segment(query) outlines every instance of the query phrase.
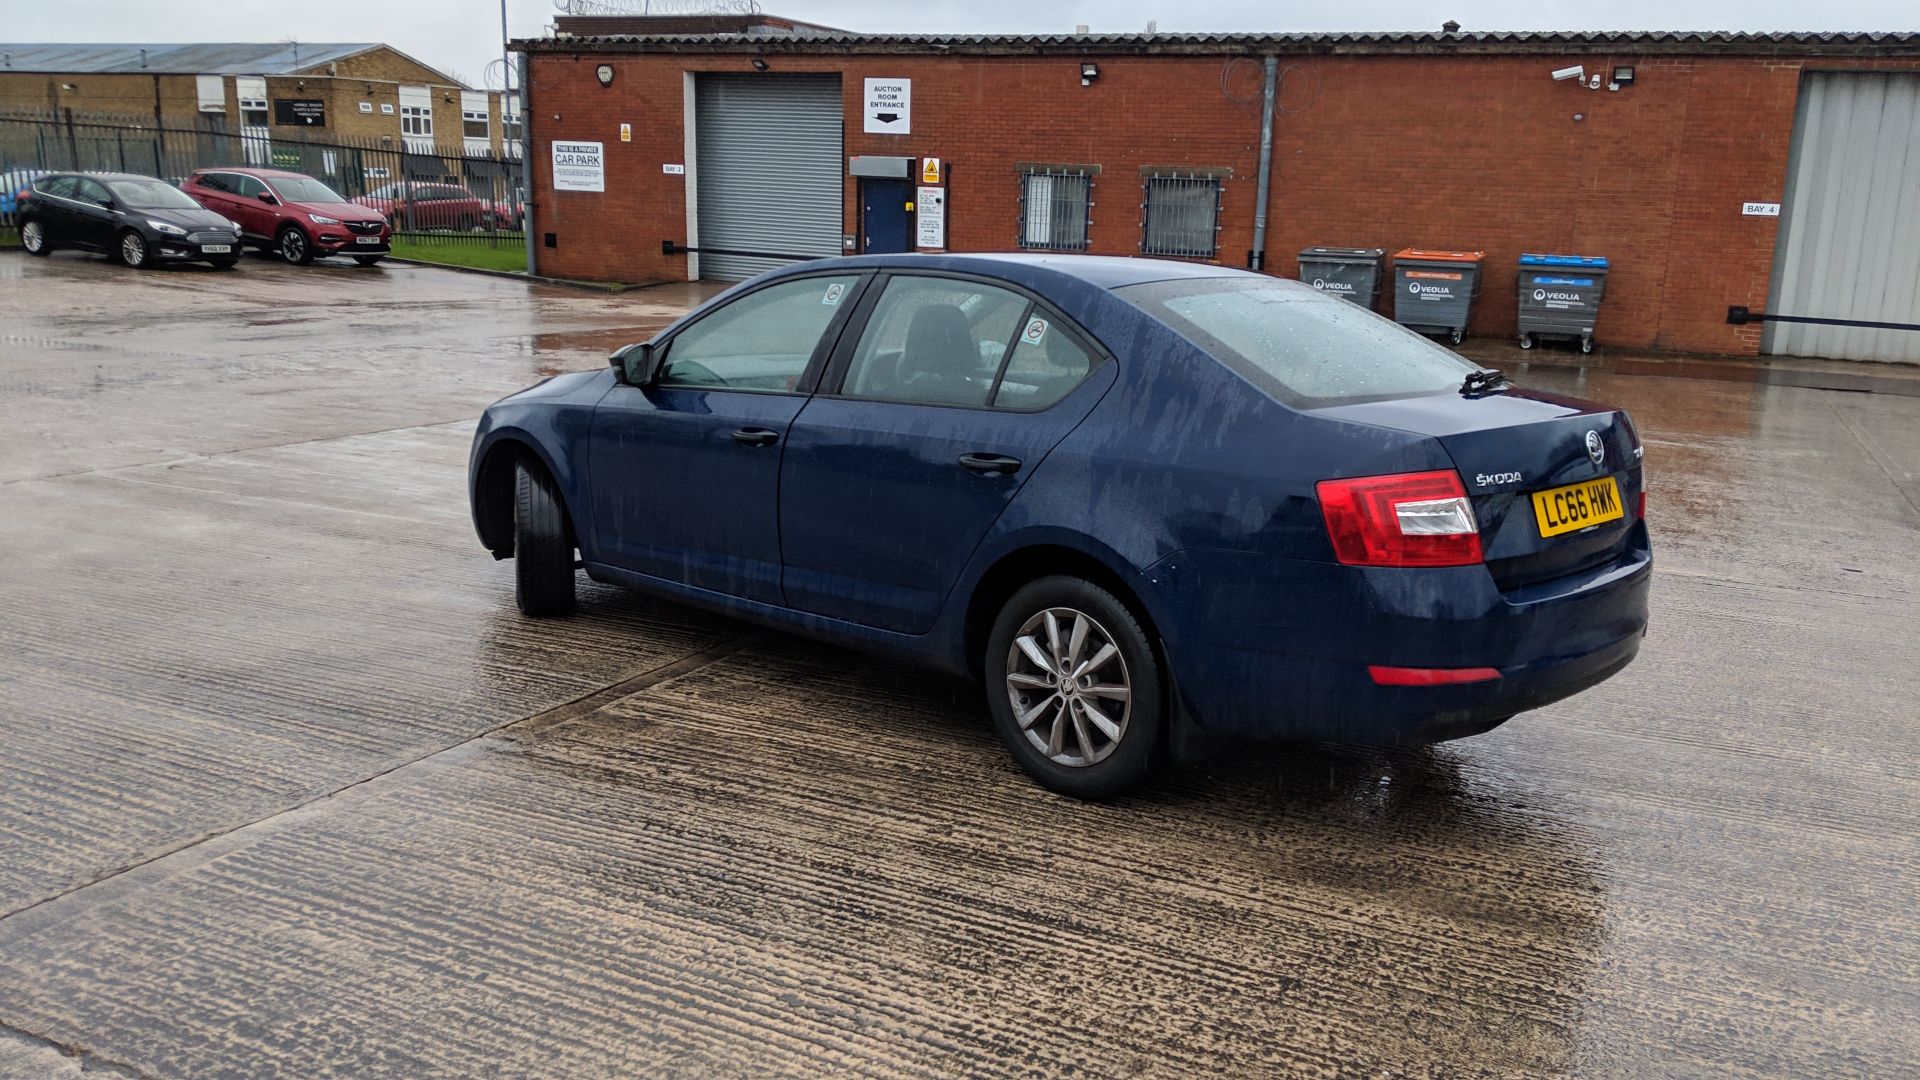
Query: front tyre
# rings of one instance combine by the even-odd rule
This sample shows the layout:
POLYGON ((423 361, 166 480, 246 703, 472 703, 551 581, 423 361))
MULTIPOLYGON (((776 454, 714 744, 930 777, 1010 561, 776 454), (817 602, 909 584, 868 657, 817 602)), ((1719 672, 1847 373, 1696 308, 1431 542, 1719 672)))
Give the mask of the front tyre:
POLYGON ((565 510, 549 475, 537 466, 516 465, 516 492, 514 515, 516 602, 524 615, 539 618, 571 615, 575 605, 574 541, 565 510))
POLYGON ((297 226, 289 225, 278 234, 277 243, 277 250, 285 261, 294 265, 306 265, 312 263, 314 256, 312 246, 304 232, 297 226))
POLYGON ((148 267, 151 258, 148 245, 144 237, 136 231, 129 229, 122 234, 116 249, 119 260, 128 268, 141 269, 148 267))
POLYGON ((29 218, 21 224, 20 233, 22 245, 30 255, 43 256, 51 254, 52 246, 48 239, 44 225, 37 219, 29 218))
POLYGON ((1158 754, 1164 723, 1161 666, 1153 643, 1131 611, 1108 591, 1082 579, 1056 575, 1027 584, 1006 602, 989 636, 984 667, 990 708, 1000 735, 1024 771, 1044 787, 1061 794, 1089 800, 1109 799, 1134 789, 1147 777, 1158 754))

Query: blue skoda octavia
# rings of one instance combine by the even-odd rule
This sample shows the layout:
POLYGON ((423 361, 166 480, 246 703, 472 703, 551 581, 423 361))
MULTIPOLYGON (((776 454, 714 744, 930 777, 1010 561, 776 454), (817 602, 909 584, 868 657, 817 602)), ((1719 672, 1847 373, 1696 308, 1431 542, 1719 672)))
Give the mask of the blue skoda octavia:
POLYGON ((471 458, 471 505, 480 540, 498 559, 514 558, 519 607, 530 617, 571 613, 577 566, 591 577, 980 680, 1005 745, 1041 785, 1079 798, 1107 798, 1138 784, 1159 760, 1190 758, 1220 735, 1398 744, 1467 737, 1600 682, 1633 659, 1645 629, 1651 564, 1639 439, 1623 411, 1527 390, 1349 302, 1292 282, 1214 266, 1087 256, 907 255, 826 259, 768 273, 720 295, 652 339, 615 352, 609 370, 560 376, 494 404, 482 416, 471 458))

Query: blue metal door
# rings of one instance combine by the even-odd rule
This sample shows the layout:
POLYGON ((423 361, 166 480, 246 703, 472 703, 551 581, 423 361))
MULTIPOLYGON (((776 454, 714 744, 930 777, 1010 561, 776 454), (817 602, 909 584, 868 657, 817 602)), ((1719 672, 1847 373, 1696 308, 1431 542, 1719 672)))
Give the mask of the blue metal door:
POLYGON ((912 250, 910 239, 910 214, 907 207, 912 197, 912 190, 907 180, 895 178, 863 178, 860 183, 862 206, 864 252, 871 254, 904 253, 912 250))

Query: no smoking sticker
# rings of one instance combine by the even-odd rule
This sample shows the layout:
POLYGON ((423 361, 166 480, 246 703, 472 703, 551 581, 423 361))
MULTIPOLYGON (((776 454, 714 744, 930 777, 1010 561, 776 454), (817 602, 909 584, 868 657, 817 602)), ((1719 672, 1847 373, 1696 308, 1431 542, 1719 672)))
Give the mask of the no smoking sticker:
POLYGON ((1034 318, 1027 325, 1022 335, 1023 342, 1030 345, 1038 346, 1042 344, 1048 330, 1048 324, 1044 319, 1034 318))
POLYGON ((833 283, 828 286, 823 297, 822 304, 828 306, 837 306, 844 294, 845 285, 841 283, 833 283))

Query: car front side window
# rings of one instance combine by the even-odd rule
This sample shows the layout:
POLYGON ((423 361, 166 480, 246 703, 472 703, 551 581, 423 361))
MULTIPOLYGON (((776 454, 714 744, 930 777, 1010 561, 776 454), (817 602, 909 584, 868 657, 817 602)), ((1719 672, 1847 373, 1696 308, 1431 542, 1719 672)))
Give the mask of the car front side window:
POLYGON ((804 278, 768 286, 732 302, 678 332, 670 342, 656 381, 657 385, 786 393, 796 388, 825 332, 851 297, 859 278, 855 275, 804 278))
POLYGON ((891 279, 868 321, 845 376, 843 396, 881 401, 982 407, 988 404, 1006 350, 1031 302, 1008 289, 968 280, 935 277, 901 276, 891 279))

